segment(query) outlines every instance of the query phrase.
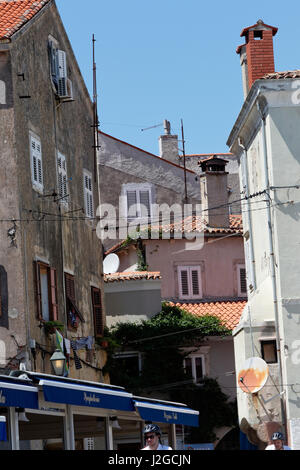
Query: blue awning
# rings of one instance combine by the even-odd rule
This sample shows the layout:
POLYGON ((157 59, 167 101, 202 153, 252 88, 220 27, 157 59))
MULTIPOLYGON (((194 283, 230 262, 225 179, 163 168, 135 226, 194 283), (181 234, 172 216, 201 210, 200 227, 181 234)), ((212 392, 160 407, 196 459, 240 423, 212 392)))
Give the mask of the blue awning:
POLYGON ((23 408, 38 409, 38 389, 31 384, 27 384, 22 380, 0 377, 0 407, 18 407, 23 408))
POLYGON ((124 390, 118 388, 114 388, 97 386, 97 383, 69 382, 54 380, 42 379, 39 383, 42 388, 45 400, 49 402, 60 403, 72 405, 118 410, 125 411, 134 411, 135 409, 132 400, 132 395, 124 390))
POLYGON ((191 409, 182 404, 167 402, 150 401, 146 401, 139 399, 134 399, 134 403, 142 419, 146 421, 171 423, 174 424, 181 424, 195 427, 199 426, 199 412, 191 409))

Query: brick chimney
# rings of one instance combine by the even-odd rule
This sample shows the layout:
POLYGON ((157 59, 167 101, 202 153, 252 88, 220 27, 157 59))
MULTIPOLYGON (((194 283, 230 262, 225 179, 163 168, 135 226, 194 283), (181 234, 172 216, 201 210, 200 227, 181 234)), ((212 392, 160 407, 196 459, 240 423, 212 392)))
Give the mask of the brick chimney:
POLYGON ((239 46, 236 51, 240 56, 240 61, 242 69, 243 86, 245 99, 255 80, 262 78, 266 74, 275 72, 273 45, 273 36, 275 36, 278 30, 278 28, 265 24, 262 20, 258 20, 256 24, 243 29, 240 36, 245 38, 245 44, 239 46))
POLYGON ((164 119, 164 128, 165 134, 159 137, 159 143, 160 157, 170 161, 174 163, 179 164, 178 141, 178 135, 171 135, 171 129, 170 122, 164 119))
POLYGON ((200 165, 202 172, 200 176, 201 203, 205 222, 208 226, 217 228, 224 227, 228 228, 230 225, 228 198, 227 173, 225 170, 226 165, 229 161, 213 156, 203 160, 201 160, 197 163, 200 165))

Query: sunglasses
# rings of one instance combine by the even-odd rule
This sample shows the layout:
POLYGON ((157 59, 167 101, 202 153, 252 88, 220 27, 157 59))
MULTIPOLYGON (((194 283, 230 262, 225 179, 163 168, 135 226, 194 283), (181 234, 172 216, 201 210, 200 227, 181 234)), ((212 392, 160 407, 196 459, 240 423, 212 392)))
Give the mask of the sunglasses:
POLYGON ((149 435, 145 437, 146 440, 150 439, 154 439, 155 435, 149 435))

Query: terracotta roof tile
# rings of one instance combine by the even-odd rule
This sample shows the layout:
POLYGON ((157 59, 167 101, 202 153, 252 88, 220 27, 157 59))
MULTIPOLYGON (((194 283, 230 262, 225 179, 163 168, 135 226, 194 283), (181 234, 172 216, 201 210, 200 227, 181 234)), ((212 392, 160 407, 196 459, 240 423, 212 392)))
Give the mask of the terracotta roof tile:
POLYGON ((31 19, 42 9, 45 4, 52 0, 16 0, 12 1, 0 0, 0 39, 8 39, 26 23, 31 19))
POLYGON ((191 303, 187 303, 179 302, 175 303, 171 302, 168 302, 169 305, 179 307, 192 314, 201 317, 206 315, 210 315, 218 317, 221 321, 223 325, 232 330, 237 326, 241 317, 243 310, 246 305, 247 301, 245 300, 238 300, 236 301, 219 301, 213 302, 191 303))
POLYGON ((142 280, 140 279, 152 280, 161 279, 161 277, 160 272, 137 271, 131 271, 133 272, 120 272, 109 274, 105 274, 104 277, 104 282, 118 282, 130 280, 142 280))
POLYGON ((300 76, 300 70, 295 70, 293 71, 287 71, 279 72, 269 73, 263 76, 261 79, 282 79, 295 78, 299 78, 300 76))
MULTIPOLYGON (((182 221, 177 223, 161 225, 157 224, 158 225, 152 224, 150 226, 152 232, 159 231, 172 234, 175 233, 187 233, 200 232, 204 229, 204 234, 242 234, 243 232, 242 215, 236 214, 238 215, 230 215, 229 218, 230 223, 229 227, 209 227, 204 225, 203 218, 199 216, 192 216, 188 217, 182 221)), ((126 240, 124 239, 114 245, 105 252, 105 255, 107 255, 121 249, 126 240)), ((129 246, 130 243, 125 246, 129 246)))

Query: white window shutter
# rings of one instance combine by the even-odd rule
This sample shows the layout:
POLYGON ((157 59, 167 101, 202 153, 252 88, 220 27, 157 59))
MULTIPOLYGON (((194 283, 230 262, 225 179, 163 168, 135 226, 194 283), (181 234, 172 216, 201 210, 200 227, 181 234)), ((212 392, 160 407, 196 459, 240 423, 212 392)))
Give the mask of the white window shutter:
POLYGON ((151 215, 150 196, 150 191, 148 190, 144 191, 140 191, 139 193, 140 205, 140 212, 142 217, 148 217, 148 219, 151 215))
POLYGON ((92 218, 94 217, 94 213, 93 194, 92 179, 91 175, 86 172, 84 172, 84 194, 85 212, 86 216, 92 218))
POLYGON ((32 178, 32 182, 35 187, 41 190, 43 190, 43 178, 42 159, 41 142, 37 138, 32 135, 30 135, 30 146, 31 160, 32 178))
POLYGON ((138 217, 137 206, 137 192, 134 190, 128 190, 127 193, 127 209, 128 217, 133 218, 134 218, 138 217))
POLYGON ((57 157, 58 179, 58 184, 59 198, 60 196, 62 202, 67 202, 68 189, 67 184, 67 177, 66 160, 65 156, 59 152, 58 151, 57 157))
POLYGON ((191 284, 193 296, 200 296, 200 270, 197 266, 197 268, 190 268, 191 284))
POLYGON ((201 268, 198 266, 181 266, 178 268, 179 294, 180 298, 185 299, 197 299, 202 298, 201 273, 201 268))

